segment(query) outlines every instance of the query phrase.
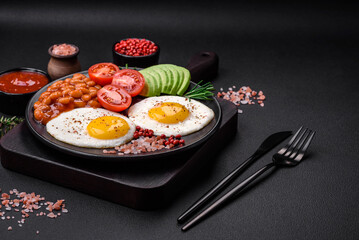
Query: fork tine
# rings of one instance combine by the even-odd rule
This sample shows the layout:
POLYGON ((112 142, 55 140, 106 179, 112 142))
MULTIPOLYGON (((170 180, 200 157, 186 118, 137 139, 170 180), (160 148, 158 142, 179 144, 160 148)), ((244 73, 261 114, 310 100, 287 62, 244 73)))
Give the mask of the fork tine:
POLYGON ((312 132, 310 129, 308 132, 306 132, 305 136, 301 139, 299 145, 293 149, 293 150, 289 158, 292 159, 294 159, 300 150, 302 149, 303 145, 306 141, 308 137, 312 132))
POLYGON ((314 131, 312 131, 306 139, 304 144, 303 148, 301 148, 298 154, 294 160, 297 161, 301 161, 304 155, 312 140, 316 132, 314 131))
POLYGON ((299 137, 297 137, 293 144, 287 149, 287 151, 284 155, 284 156, 288 157, 297 146, 299 142, 303 139, 303 136, 307 133, 308 129, 307 127, 304 131, 302 131, 299 137))
POLYGON ((295 134, 285 146, 286 147, 284 147, 278 151, 278 154, 282 155, 283 154, 286 152, 296 138, 302 129, 303 127, 302 125, 295 134))

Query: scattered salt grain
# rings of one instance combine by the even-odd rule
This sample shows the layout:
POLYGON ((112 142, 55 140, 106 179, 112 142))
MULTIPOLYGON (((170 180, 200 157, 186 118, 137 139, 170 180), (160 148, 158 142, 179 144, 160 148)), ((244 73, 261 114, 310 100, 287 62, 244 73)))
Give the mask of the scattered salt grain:
MULTIPOLYGON (((231 86, 233 87, 229 87, 227 92, 224 92, 223 88, 220 88, 220 92, 217 93, 217 97, 226 100, 230 101, 236 105, 237 107, 241 105, 255 105, 257 102, 261 107, 265 106, 263 102, 266 98, 262 91, 257 92, 257 91, 252 90, 249 86, 244 86, 240 87, 238 91, 235 91, 236 87, 237 86, 231 86)), ((239 109, 238 108, 238 113, 243 113, 243 110, 239 109)))
MULTIPOLYGON (((55 203, 47 201, 48 202, 43 202, 45 198, 35 194, 34 192, 30 193, 20 192, 16 188, 9 191, 10 195, 6 193, 1 193, 0 204, 0 210, 3 206, 7 213, 12 210, 15 212, 21 212, 21 215, 18 215, 23 218, 17 221, 19 227, 22 227, 25 222, 25 219, 30 217, 31 215, 36 216, 47 216, 51 218, 56 218, 62 215, 60 211, 64 212, 64 206, 65 208, 64 200, 57 200, 55 203), (37 210, 43 205, 47 205, 48 213, 37 210), (18 206, 20 208, 14 208, 18 206)), ((5 216, 5 211, 0 212, 1 220, 6 220, 15 219, 15 216, 5 216)), ((8 232, 12 230, 11 225, 8 229, 8 232)), ((67 208, 65 212, 68 212, 67 208)), ((37 230, 37 235, 39 232, 37 230)))
POLYGON ((56 215, 52 212, 51 211, 48 215, 47 213, 47 217, 51 218, 55 218, 58 216, 56 215))

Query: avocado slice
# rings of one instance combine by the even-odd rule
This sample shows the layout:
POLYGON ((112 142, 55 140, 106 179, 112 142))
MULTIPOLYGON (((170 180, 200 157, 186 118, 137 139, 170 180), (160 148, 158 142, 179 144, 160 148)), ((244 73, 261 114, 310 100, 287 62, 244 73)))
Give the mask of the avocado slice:
POLYGON ((149 71, 145 71, 145 74, 149 75, 153 76, 152 77, 157 83, 158 88, 157 88, 155 92, 156 96, 159 96, 161 94, 162 88, 162 80, 160 74, 155 71, 151 70, 149 71))
POLYGON ((169 81, 167 79, 168 77, 165 71, 161 69, 160 65, 155 65, 140 71, 141 72, 156 72, 160 77, 160 81, 162 82, 161 87, 161 92, 163 93, 167 92, 168 88, 171 86, 169 81))
POLYGON ((183 80, 180 87, 179 88, 177 92, 177 95, 182 96, 188 88, 190 84, 191 75, 190 74, 189 70, 188 70, 185 68, 178 66, 176 66, 177 70, 183 73, 183 80))
POLYGON ((165 68, 166 68, 170 70, 171 76, 173 80, 172 83, 172 85, 169 91, 169 94, 174 95, 176 95, 177 91, 181 84, 182 80, 178 71, 177 70, 176 66, 171 64, 164 64, 160 67, 165 68))
POLYGON ((145 72, 141 72, 143 75, 145 79, 145 86, 142 95, 142 91, 140 94, 140 95, 145 96, 155 96, 160 95, 160 90, 159 85, 157 79, 156 79, 151 75, 145 72))
MULTIPOLYGON (((155 65, 139 71, 144 75, 146 82, 149 82, 148 88, 152 88, 148 90, 147 89, 149 95, 140 95, 145 96, 153 96, 160 95, 160 93, 164 93, 174 95, 178 95, 182 96, 190 85, 190 78, 191 80, 190 72, 185 68, 176 65, 170 64, 158 64, 160 65, 155 65), (152 89, 155 87, 157 89, 152 89)), ((144 88, 146 89, 146 84, 144 88)), ((142 90, 145 92, 147 90, 142 90)))
POLYGON ((149 95, 149 89, 148 80, 147 82, 145 78, 145 83, 143 88, 139 94, 141 96, 148 97, 149 95))
POLYGON ((164 67, 164 64, 160 64, 162 65, 158 65, 158 66, 155 70, 159 73, 161 74, 161 72, 164 73, 165 77, 166 78, 162 79, 162 82, 165 82, 166 85, 163 87, 162 92, 163 93, 167 94, 171 94, 171 89, 174 82, 174 80, 171 71, 166 67, 164 67))
POLYGON ((175 94, 178 95, 179 95, 178 92, 180 88, 181 87, 183 82, 184 82, 184 70, 183 72, 181 68, 181 70, 176 67, 178 66, 175 66, 175 68, 179 75, 179 81, 175 94))

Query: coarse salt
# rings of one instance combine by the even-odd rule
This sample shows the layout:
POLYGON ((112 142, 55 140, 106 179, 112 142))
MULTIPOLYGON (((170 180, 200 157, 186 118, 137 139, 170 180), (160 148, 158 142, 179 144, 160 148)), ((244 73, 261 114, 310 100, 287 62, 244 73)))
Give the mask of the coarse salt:
MULTIPOLYGON (((257 103, 262 107, 264 107, 264 102, 263 102, 266 98, 262 90, 258 92, 253 90, 248 86, 244 86, 240 87, 238 91, 234 91, 232 90, 236 88, 236 86, 231 86, 233 87, 229 87, 227 92, 223 92, 223 88, 220 88, 220 92, 217 93, 217 97, 226 100, 230 101, 236 105, 237 107, 241 105, 254 105, 257 103)), ((243 109, 238 109, 238 113, 243 113, 243 109)))
MULTIPOLYGON (((69 212, 65 207, 64 200, 58 200, 54 203, 48 201, 44 203, 45 198, 35 194, 34 192, 30 193, 22 192, 20 193, 17 189, 9 190, 10 195, 6 193, 1 193, 1 201, 0 208, 4 207, 3 209, 8 212, 0 212, 1 220, 6 220, 15 219, 15 216, 11 216, 9 215, 5 216, 5 213, 10 214, 9 211, 14 210, 14 212, 20 212, 21 210, 21 215, 18 215, 23 218, 17 221, 19 227, 22 227, 25 222, 25 218, 32 216, 30 215, 39 216, 47 216, 50 218, 55 218, 62 215, 61 213, 56 211, 69 212), (43 212, 37 213, 35 212, 42 207, 40 206, 44 204, 48 206, 49 213, 43 212), (16 208, 14 207, 20 207, 21 209, 16 208), (21 207, 19 206, 21 202, 21 207)), ((10 231, 13 230, 11 226, 7 229, 10 231)))

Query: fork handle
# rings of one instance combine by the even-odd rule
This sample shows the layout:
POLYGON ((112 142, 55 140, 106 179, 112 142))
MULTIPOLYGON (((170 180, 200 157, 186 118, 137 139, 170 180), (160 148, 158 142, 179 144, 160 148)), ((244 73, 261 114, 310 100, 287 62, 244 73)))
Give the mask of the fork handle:
POLYGON ((229 174, 220 181, 214 186, 206 193, 192 205, 183 213, 179 216, 177 220, 179 223, 183 223, 185 221, 192 215, 200 208, 210 200, 212 199, 221 191, 226 187, 241 173, 254 161, 259 158, 257 155, 253 155, 236 168, 229 174))
POLYGON ((240 193, 245 187, 260 176, 265 172, 274 166, 275 166, 274 163, 270 163, 263 167, 257 171, 252 175, 239 184, 231 190, 229 191, 213 203, 194 218, 183 227, 182 230, 185 231, 189 229, 208 215, 218 209, 225 203, 232 199, 233 199, 233 197, 240 193))

